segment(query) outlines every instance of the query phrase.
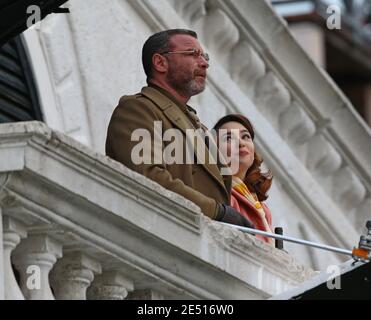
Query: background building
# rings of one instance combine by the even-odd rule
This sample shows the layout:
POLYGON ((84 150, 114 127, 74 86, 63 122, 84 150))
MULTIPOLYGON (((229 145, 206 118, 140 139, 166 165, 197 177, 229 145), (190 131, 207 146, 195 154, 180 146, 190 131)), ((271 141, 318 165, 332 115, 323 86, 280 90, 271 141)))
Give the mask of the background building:
POLYGON ((364 120, 371 126, 371 29, 371 2, 366 0, 315 0, 276 0, 271 1, 277 11, 289 24, 289 28, 298 42, 308 54, 318 65, 326 70, 331 77, 350 100, 355 108, 364 120), (341 29, 328 29, 326 21, 330 18, 329 23, 333 22, 332 18, 338 11, 340 14, 341 29))

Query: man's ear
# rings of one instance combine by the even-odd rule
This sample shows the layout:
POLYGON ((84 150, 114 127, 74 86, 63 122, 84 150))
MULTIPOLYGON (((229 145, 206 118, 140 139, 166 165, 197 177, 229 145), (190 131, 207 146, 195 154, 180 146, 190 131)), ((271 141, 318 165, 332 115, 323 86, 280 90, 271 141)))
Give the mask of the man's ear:
POLYGON ((153 67, 156 71, 160 73, 164 73, 167 72, 168 68, 168 63, 167 59, 163 56, 157 53, 152 56, 152 63, 153 67))

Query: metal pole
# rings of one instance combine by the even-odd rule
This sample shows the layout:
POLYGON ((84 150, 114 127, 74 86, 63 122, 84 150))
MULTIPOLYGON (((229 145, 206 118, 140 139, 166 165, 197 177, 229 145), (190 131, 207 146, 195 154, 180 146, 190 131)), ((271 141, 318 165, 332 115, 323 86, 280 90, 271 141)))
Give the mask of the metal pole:
POLYGON ((222 222, 218 222, 221 224, 232 227, 241 231, 247 233, 254 235, 256 235, 256 234, 281 240, 295 243, 309 246, 317 248, 342 254, 352 256, 352 250, 348 250, 336 247, 321 244, 308 241, 291 237, 275 234, 263 231, 235 225, 222 222))

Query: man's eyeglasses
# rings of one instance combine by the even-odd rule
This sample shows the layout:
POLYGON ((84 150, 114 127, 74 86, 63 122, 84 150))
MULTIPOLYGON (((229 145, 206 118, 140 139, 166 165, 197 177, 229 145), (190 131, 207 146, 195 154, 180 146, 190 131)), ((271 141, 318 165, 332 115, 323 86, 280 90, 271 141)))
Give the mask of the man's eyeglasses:
POLYGON ((163 52, 159 54, 182 54, 191 55, 195 57, 196 58, 202 57, 207 61, 211 60, 208 53, 201 52, 203 51, 196 49, 191 49, 189 50, 177 51, 173 51, 163 52))

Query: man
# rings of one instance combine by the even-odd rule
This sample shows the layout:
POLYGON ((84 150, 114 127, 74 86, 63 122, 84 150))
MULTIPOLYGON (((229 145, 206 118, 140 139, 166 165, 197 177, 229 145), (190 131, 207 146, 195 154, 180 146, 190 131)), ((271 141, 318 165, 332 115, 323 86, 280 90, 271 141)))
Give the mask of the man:
MULTIPOLYGON (((186 129, 206 129, 199 120, 194 109, 187 105, 188 100, 205 89, 205 84, 208 66, 208 55, 204 53, 197 39, 197 35, 194 31, 179 29, 173 29, 154 34, 145 42, 142 52, 142 62, 147 78, 148 86, 143 88, 141 92, 135 95, 122 97, 112 116, 108 129, 106 144, 106 154, 117 161, 157 182, 164 187, 183 196, 197 204, 208 217, 221 221, 251 227, 250 222, 228 205, 230 201, 231 176, 222 178, 217 164, 206 161, 202 163, 169 164, 164 162, 159 163, 153 160, 156 147, 154 140, 156 136, 155 124, 160 120, 162 132, 174 128, 179 129, 182 133, 182 142, 186 139, 185 135, 186 129), (133 152, 139 141, 132 137, 138 128, 150 133, 151 157, 152 161, 138 164, 133 158, 133 152)), ((167 144, 162 140, 161 150, 167 144)), ((205 144, 196 148, 206 147, 205 144)))

